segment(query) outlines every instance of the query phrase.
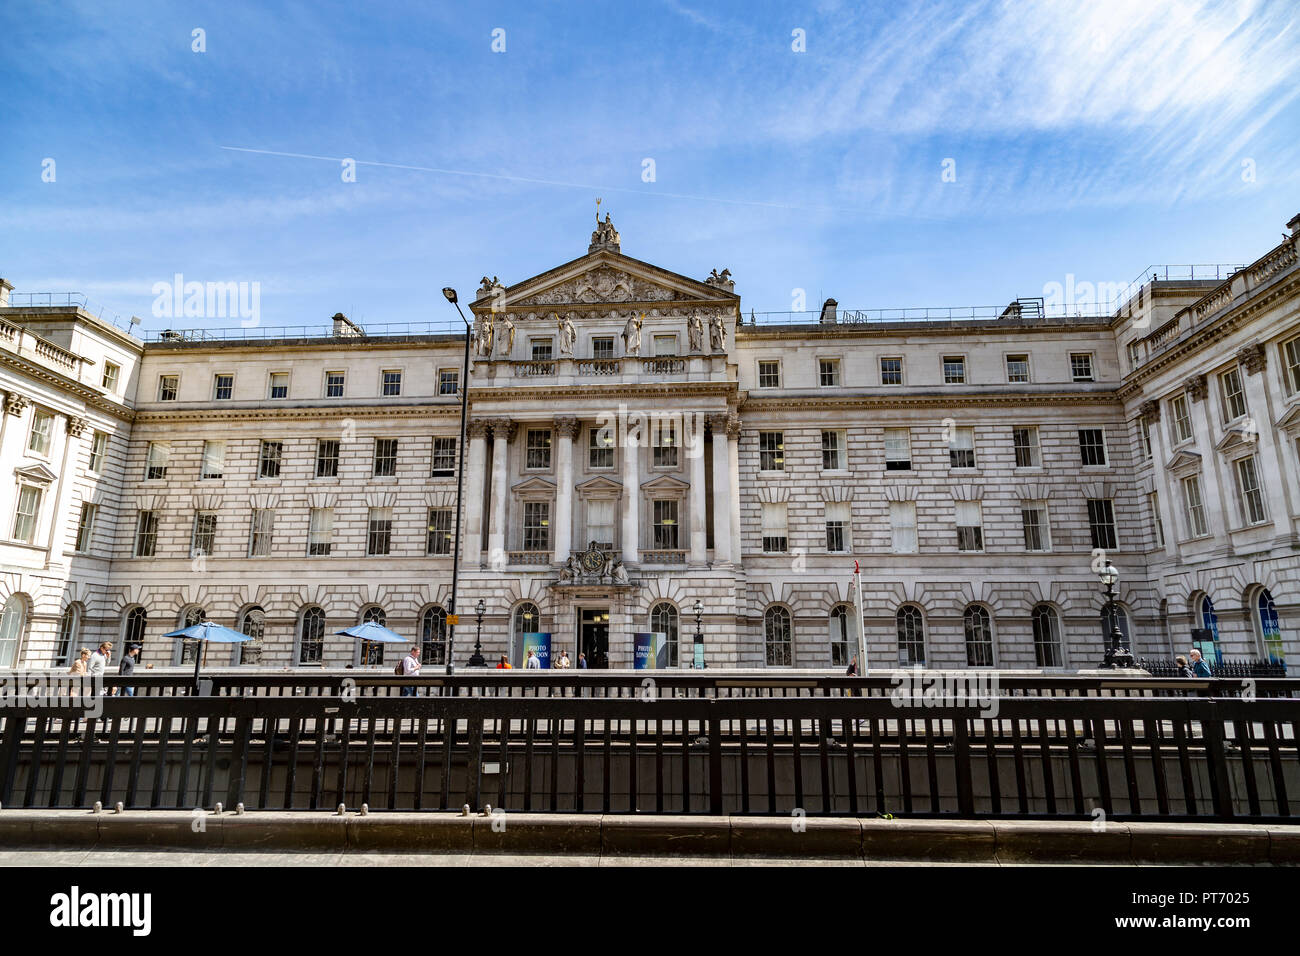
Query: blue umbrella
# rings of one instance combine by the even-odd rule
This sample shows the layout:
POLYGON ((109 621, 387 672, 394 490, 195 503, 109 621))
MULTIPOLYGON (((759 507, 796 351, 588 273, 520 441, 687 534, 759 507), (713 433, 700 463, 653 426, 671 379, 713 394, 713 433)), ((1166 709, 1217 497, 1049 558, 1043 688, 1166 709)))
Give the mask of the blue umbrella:
MULTIPOLYGON (((209 621, 205 621, 163 635, 163 637, 189 639, 222 643, 238 643, 250 640, 250 636, 236 630, 209 621)), ((195 660, 194 689, 195 696, 199 694, 199 673, 202 656, 201 650, 196 649, 195 660)))
POLYGON ((337 635, 348 636, 370 643, 399 643, 406 644, 410 641, 382 625, 372 621, 363 623, 335 632, 337 635))

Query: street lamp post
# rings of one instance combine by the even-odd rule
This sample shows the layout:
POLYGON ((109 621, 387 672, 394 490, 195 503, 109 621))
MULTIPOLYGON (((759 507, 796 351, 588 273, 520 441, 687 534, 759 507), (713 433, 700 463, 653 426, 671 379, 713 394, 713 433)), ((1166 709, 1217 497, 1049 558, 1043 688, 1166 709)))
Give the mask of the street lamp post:
POLYGON ((483 617, 486 610, 486 606, 484 601, 481 597, 477 603, 475 608, 476 614, 476 635, 475 650, 468 662, 468 666, 473 667, 486 667, 486 662, 481 653, 481 629, 483 617))
MULTIPOLYGON (((462 373, 459 385, 461 396, 460 438, 458 448, 458 468, 455 529, 453 544, 453 568, 450 599, 448 611, 454 622, 456 613, 456 599, 461 542, 461 522, 467 417, 467 409, 471 323, 465 316, 458 303, 458 297, 454 288, 446 287, 442 289, 445 299, 455 306, 466 327, 462 373)), ((446 675, 454 674, 454 647, 455 623, 450 623, 448 629, 448 650, 446 664, 446 675)))
POLYGON ((1105 586, 1106 601, 1105 608, 1112 627, 1101 668, 1134 667, 1134 661, 1130 651, 1123 646, 1124 640, 1116 612, 1115 595, 1114 588, 1119 578, 1118 570, 1108 561, 1105 566, 1098 574, 1100 582, 1105 586))
POLYGON ((698 598, 694 603, 693 609, 695 614, 696 629, 695 638, 693 662, 693 667, 704 668, 702 627, 703 604, 698 598))

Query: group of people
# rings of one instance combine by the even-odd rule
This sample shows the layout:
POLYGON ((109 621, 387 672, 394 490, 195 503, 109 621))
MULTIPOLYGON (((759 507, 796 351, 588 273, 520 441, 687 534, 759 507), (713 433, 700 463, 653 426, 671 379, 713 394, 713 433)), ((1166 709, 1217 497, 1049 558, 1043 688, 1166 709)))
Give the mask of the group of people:
POLYGON ((1179 654, 1175 659, 1178 669, 1178 676, 1184 678, 1196 677, 1201 678, 1208 678, 1214 676, 1210 666, 1203 658, 1199 649, 1192 647, 1187 658, 1179 654))
MULTIPOLYGON (((111 661, 113 643, 109 640, 100 644, 95 652, 83 647, 77 652, 77 656, 70 667, 68 673, 75 676, 104 676, 111 661)), ((129 676, 133 674, 139 657, 140 644, 129 644, 119 665, 118 674, 122 676, 129 676)), ((135 687, 121 687, 121 696, 135 696, 135 687)))
MULTIPOLYGON (((552 669, 570 669, 575 666, 569 657, 566 650, 562 649, 557 657, 552 669)), ((527 669, 542 669, 541 661, 535 651, 529 650, 524 666, 527 669)), ((513 669, 513 665, 509 661, 507 655, 501 654, 495 669, 513 669)), ((576 664, 577 669, 588 669, 588 664, 585 654, 580 652, 576 664)))

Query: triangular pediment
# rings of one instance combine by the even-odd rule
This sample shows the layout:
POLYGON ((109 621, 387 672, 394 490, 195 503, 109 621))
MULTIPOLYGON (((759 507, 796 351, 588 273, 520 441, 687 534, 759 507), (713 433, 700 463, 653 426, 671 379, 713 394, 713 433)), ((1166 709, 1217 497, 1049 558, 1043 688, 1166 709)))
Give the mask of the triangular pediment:
POLYGON ((475 311, 487 311, 492 308, 546 310, 595 305, 618 305, 653 308, 660 304, 678 309, 691 303, 711 304, 739 302, 735 293, 608 250, 600 250, 510 286, 493 288, 490 282, 480 287, 474 305, 475 311))
POLYGON ((642 491, 654 492, 654 491, 675 493, 688 491, 690 487, 688 483, 669 475, 660 475, 641 484, 642 491))
POLYGON ((538 476, 531 476, 512 486, 512 491, 516 493, 534 494, 553 493, 556 489, 557 485, 553 482, 538 476))
POLYGON ((591 495, 610 494, 620 494, 623 487, 621 483, 604 476, 596 476, 580 483, 575 486, 575 490, 581 494, 591 495))
POLYGON ((47 467, 38 463, 20 467, 15 469, 15 477, 42 484, 48 484, 54 481, 58 476, 47 467))
POLYGON ((1184 450, 1175 453, 1166 464, 1166 471, 1185 471, 1199 469, 1202 459, 1200 454, 1184 450))
POLYGON ((1275 428, 1280 429, 1288 429, 1300 427, 1300 402, 1293 402, 1286 408, 1285 412, 1282 416, 1275 424, 1275 428))
POLYGON ((1216 451, 1227 452, 1243 445, 1252 445, 1257 442, 1258 434, 1257 429, 1249 428, 1243 424, 1237 424, 1228 427, 1216 445, 1216 451))

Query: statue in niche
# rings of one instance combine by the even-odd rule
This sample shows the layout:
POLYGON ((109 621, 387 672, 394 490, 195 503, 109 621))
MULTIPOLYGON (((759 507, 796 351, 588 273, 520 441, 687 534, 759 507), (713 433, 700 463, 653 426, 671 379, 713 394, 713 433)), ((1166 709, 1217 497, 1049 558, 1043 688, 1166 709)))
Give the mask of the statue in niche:
POLYGON ((622 334, 625 346, 625 353, 629 355, 638 355, 641 347, 641 331, 644 314, 639 317, 632 313, 628 319, 622 334))
POLYGON ((566 314, 563 318, 553 313, 551 314, 556 318, 558 335, 558 346, 560 354, 567 355, 572 355, 576 338, 576 331, 573 324, 566 314))
POLYGON ((720 311, 711 316, 710 323, 710 346, 712 351, 726 351, 726 330, 720 311))
POLYGON ((704 324, 699 312, 695 310, 688 319, 687 324, 689 343, 690 352, 702 352, 704 339, 704 324))
POLYGON ((481 316, 475 343, 476 354, 481 357, 491 357, 494 340, 494 325, 490 315, 481 316))
POLYGON ((514 323, 509 314, 503 314, 502 320, 503 326, 503 334, 501 338, 502 351, 508 357, 513 354, 513 346, 516 328, 514 323))

